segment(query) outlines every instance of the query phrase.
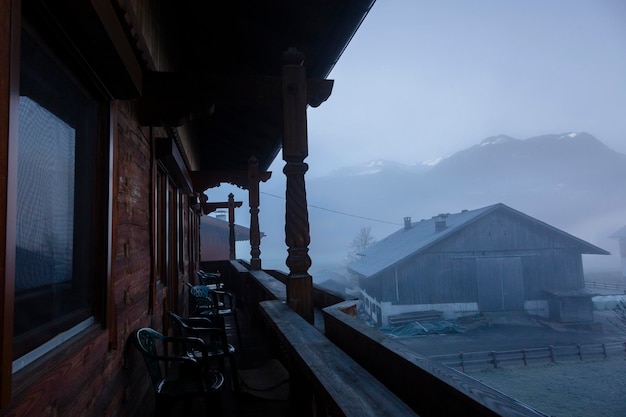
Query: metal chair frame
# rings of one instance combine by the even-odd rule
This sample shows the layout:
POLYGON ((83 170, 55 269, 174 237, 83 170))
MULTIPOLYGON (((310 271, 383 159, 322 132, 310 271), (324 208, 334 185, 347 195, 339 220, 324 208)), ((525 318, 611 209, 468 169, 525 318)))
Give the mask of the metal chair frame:
POLYGON ((241 337, 236 308, 236 299, 231 292, 222 290, 213 290, 207 286, 203 285, 189 285, 190 289, 190 317, 198 316, 199 317, 206 317, 217 320, 220 326, 225 329, 224 317, 229 316, 233 317, 236 329, 239 345, 241 347, 241 337))
POLYGON ((135 347, 142 355, 153 385, 156 398, 155 411, 155 416, 169 416, 173 404, 178 401, 183 401, 184 411, 186 415, 190 414, 193 399, 202 396, 205 400, 205 412, 209 415, 221 410, 221 404, 217 396, 223 386, 224 376, 218 371, 210 369, 207 365, 210 357, 204 356, 202 361, 188 355, 182 355, 168 354, 170 345, 181 346, 185 351, 193 346, 203 351, 207 349, 203 339, 188 337, 168 337, 151 328, 141 328, 134 331, 131 335, 132 342, 135 347), (169 373, 173 364, 177 364, 175 371, 169 373), (176 378, 167 376, 171 374, 176 374, 176 378))
POLYGON ((184 318, 170 311, 169 315, 172 321, 177 327, 183 337, 194 337, 202 339, 205 343, 206 347, 204 351, 193 346, 189 346, 187 354, 196 359, 201 361, 205 357, 218 360, 220 365, 220 370, 224 373, 225 368, 224 359, 228 359, 229 362, 233 388, 237 393, 239 390, 239 379, 237 370, 236 351, 235 347, 228 342, 226 333, 223 328, 217 327, 208 317, 192 317, 184 318))

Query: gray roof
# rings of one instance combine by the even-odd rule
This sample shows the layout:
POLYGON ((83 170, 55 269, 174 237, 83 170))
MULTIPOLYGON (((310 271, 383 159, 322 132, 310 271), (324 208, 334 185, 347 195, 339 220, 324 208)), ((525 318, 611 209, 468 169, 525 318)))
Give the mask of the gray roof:
POLYGON ((487 214, 497 210, 503 209, 542 225, 561 235, 574 240, 582 246, 583 253, 598 254, 608 254, 610 253, 589 243, 579 239, 562 231, 500 203, 474 210, 465 210, 459 213, 445 214, 446 228, 436 232, 435 223, 437 216, 430 219, 412 223, 410 229, 403 228, 370 246, 360 253, 358 260, 348 265, 348 269, 365 277, 371 277, 400 262, 408 257, 426 249, 449 236, 487 214))
MULTIPOLYGON (((227 235, 230 233, 230 229, 229 222, 221 219, 210 216, 201 216, 201 232, 204 232, 206 230, 211 230, 214 232, 220 232, 227 235)), ((235 225, 235 241, 245 241, 250 240, 250 232, 249 228, 236 224, 235 225)), ((261 237, 265 237, 264 233, 261 233, 261 237)))

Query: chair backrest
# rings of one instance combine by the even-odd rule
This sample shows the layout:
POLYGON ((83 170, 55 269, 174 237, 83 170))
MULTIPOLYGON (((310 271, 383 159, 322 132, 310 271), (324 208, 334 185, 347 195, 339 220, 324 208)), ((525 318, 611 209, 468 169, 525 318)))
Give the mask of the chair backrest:
POLYGON ((213 324, 211 320, 206 317, 184 318, 173 312, 169 311, 168 313, 171 318, 180 331, 183 337, 196 337, 200 338, 206 343, 208 348, 211 349, 218 347, 228 352, 228 345, 226 333, 219 325, 213 324))
POLYGON ((191 328, 187 323, 184 318, 178 315, 173 312, 169 311, 168 313, 170 317, 181 332, 181 335, 184 337, 190 336, 190 332, 191 328))
POLYGON ((195 285, 197 286, 193 286, 190 288, 190 292, 194 297, 201 298, 205 298, 210 299, 210 292, 209 288, 204 285, 195 285))
POLYGON ((198 277, 200 285, 214 285, 217 289, 221 288, 223 284, 221 280, 221 275, 218 273, 214 273, 208 272, 201 270, 196 270, 196 276, 198 277))
POLYGON ((191 286, 189 290, 191 300, 190 307, 193 314, 198 314, 204 311, 208 311, 215 313, 218 307, 218 301, 214 292, 210 290, 207 286, 201 285, 197 285, 195 286, 191 286))
POLYGON ((140 328, 133 333, 132 341, 136 348, 142 355, 155 389, 156 390, 163 379, 164 379, 160 361, 158 359, 160 355, 159 349, 163 348, 163 344, 164 336, 154 329, 148 328, 140 328))

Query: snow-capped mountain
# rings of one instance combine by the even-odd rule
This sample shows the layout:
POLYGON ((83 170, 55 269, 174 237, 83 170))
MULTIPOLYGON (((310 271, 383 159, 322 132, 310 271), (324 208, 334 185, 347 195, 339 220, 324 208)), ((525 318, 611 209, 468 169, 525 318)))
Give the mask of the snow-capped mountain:
MULTIPOLYGON (((612 251, 610 240, 604 238, 626 222, 626 155, 613 151, 590 134, 567 132, 520 139, 504 135, 490 137, 435 163, 409 166, 390 161, 379 161, 337 171, 330 176, 306 181, 309 203, 364 217, 356 218, 319 212, 314 209, 310 211, 312 239, 321 232, 320 240, 332 236, 330 240, 345 247, 362 226, 371 226, 373 235, 380 239, 398 228, 404 216, 410 216, 415 220, 431 217, 439 212, 452 212, 480 207, 501 202, 600 246, 612 251), (395 224, 390 224, 368 221, 368 218, 388 221, 395 224)), ((324 244, 324 250, 331 250, 332 245, 324 244)), ((337 248, 332 250, 346 253, 337 248)))
POLYGON ((383 172, 397 172, 402 173, 406 172, 413 173, 421 171, 422 167, 418 165, 408 165, 392 161, 381 159, 377 159, 354 166, 346 167, 335 170, 329 175, 334 176, 345 176, 349 177, 358 176, 365 176, 377 174, 383 172))
POLYGON ((612 150, 590 134, 583 132, 546 135, 521 140, 502 135, 489 138, 474 146, 456 153, 435 166, 429 175, 436 175, 440 180, 451 181, 482 189, 492 187, 497 183, 504 188, 510 186, 532 188, 536 186, 546 187, 559 185, 580 188, 598 187, 598 183, 610 182, 624 173, 626 162, 626 156, 612 150))
MULTIPOLYGON (((327 176, 306 180, 311 238, 310 251, 316 265, 340 262, 345 258, 349 244, 362 227, 370 227, 373 237, 380 239, 402 227, 404 217, 409 216, 416 221, 441 213, 477 208, 501 202, 614 253, 619 250, 608 236, 626 223, 626 155, 613 151, 590 134, 566 132, 521 139, 500 135, 477 141, 475 145, 430 164, 407 165, 387 160, 371 161, 361 165, 338 170, 327 176)), ((280 230, 284 227, 284 200, 265 199, 261 209, 263 231, 280 230)), ((279 195, 281 191, 265 187, 263 191, 279 195)))
POLYGON ((480 142, 479 146, 483 146, 498 145, 513 143, 519 142, 519 140, 517 139, 512 138, 506 135, 497 135, 499 136, 494 136, 487 138, 480 142))

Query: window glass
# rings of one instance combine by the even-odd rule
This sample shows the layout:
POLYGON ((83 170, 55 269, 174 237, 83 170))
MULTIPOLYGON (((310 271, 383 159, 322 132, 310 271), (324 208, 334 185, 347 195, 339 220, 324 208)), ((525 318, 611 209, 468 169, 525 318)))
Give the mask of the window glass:
POLYGON ((25 31, 22 35, 22 54, 20 80, 19 120, 16 258, 14 334, 15 357, 22 356, 53 337, 92 316, 94 280, 100 274, 94 271, 96 254, 89 247, 97 246, 96 208, 96 159, 98 128, 98 105, 30 34, 25 31))

